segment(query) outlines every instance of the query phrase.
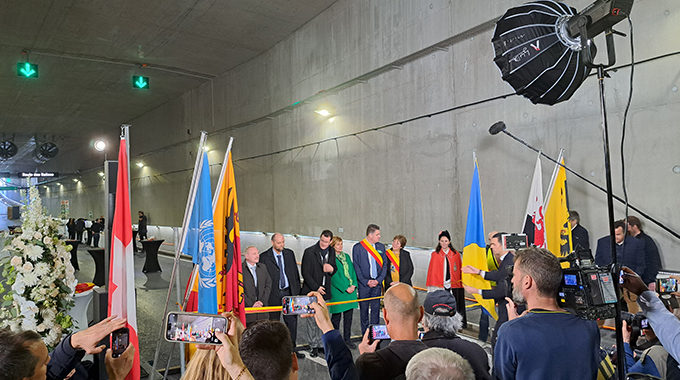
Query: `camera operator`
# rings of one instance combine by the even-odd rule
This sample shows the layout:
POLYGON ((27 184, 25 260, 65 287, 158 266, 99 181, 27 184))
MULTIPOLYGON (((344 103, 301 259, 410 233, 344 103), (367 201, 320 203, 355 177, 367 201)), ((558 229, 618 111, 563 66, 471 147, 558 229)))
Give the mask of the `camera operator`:
POLYGON ((498 379, 596 379, 598 370, 600 333, 595 322, 584 320, 558 307, 557 295, 562 282, 562 270, 558 258, 545 249, 532 247, 517 251, 515 255, 512 282, 512 298, 519 303, 526 303, 528 311, 518 318, 513 300, 507 299, 509 320, 500 328, 494 354, 494 376, 498 379))
MULTIPOLYGON (((623 320, 623 336, 625 355, 625 360, 627 368, 627 373, 636 373, 655 376, 664 379, 670 378, 675 379, 678 377, 668 377, 667 364, 672 365, 674 361, 660 343, 651 326, 643 324, 635 327, 641 329, 647 341, 644 345, 645 348, 636 362, 631 345, 632 326, 629 326, 628 321, 623 320)), ((634 319, 633 324, 642 322, 640 320, 634 319)), ((677 367, 677 361, 673 364, 677 367)), ((633 339, 638 339, 635 335, 633 339)))
POLYGON ((624 275, 624 280, 623 287, 630 292, 638 296, 638 302, 660 342, 668 353, 677 361, 680 359, 680 321, 670 312, 666 309, 658 296, 653 292, 649 290, 644 282, 639 275, 627 267, 623 267, 624 275))

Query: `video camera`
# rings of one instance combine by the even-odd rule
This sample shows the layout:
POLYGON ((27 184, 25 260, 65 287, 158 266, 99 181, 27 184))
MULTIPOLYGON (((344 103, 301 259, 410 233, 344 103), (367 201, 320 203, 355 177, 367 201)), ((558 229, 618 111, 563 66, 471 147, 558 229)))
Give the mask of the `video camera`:
POLYGON ((614 318, 616 314, 615 307, 617 301, 615 277, 614 273, 619 273, 619 269, 612 272, 609 268, 595 266, 591 251, 587 249, 578 249, 559 261, 569 263, 569 268, 563 269, 563 276, 558 299, 560 306, 573 312, 581 318, 591 320, 614 318))
POLYGON ((527 248, 528 246, 528 240, 526 234, 521 234, 514 233, 510 234, 505 234, 501 235, 501 242, 504 250, 509 251, 509 250, 516 251, 520 249, 527 248))

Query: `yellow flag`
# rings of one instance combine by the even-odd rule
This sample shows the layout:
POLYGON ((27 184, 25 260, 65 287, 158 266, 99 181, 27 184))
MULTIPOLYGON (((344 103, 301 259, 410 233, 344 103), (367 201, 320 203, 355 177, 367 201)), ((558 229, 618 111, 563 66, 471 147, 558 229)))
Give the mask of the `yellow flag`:
MULTIPOLYGON (((569 214, 567 190, 566 175, 566 171, 563 166, 557 165, 553 174, 553 180, 550 186, 544 209, 545 211, 545 224, 547 249, 559 258, 567 255, 572 252, 571 230, 571 226, 569 222, 569 214)), ((559 162, 564 166, 564 160, 560 152, 559 162)))

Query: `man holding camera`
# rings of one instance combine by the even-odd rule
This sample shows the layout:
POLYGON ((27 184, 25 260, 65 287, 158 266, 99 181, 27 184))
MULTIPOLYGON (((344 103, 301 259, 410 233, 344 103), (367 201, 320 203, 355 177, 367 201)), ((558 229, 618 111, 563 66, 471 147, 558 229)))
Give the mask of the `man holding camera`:
POLYGON ((545 249, 532 247, 519 250, 515 255, 512 280, 512 293, 514 301, 527 304, 527 311, 518 317, 514 302, 508 298, 508 307, 509 320, 500 328, 494 352, 494 376, 498 379, 596 379, 598 370, 600 333, 595 322, 584 320, 560 308, 556 298, 562 282, 562 270, 558 258, 545 249))
POLYGON ((490 246, 497 263, 499 263, 498 270, 490 271, 483 271, 469 265, 462 268, 463 273, 480 275, 487 280, 493 281, 497 284, 490 290, 482 290, 474 288, 470 286, 464 285, 465 290, 469 293, 476 293, 481 294, 484 299, 494 299, 497 305, 498 319, 494 328, 491 339, 492 346, 496 343, 497 333, 501 325, 508 320, 508 316, 506 307, 507 303, 506 299, 511 293, 511 287, 509 280, 512 269, 514 257, 513 253, 503 247, 502 240, 503 233, 497 233, 490 239, 490 246))

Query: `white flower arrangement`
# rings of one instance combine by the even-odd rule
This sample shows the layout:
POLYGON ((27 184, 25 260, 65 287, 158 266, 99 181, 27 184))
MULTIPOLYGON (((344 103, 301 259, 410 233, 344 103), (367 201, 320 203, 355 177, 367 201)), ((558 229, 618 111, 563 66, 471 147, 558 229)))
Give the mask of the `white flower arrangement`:
POLYGON ((0 255, 0 297, 0 328, 8 327, 14 331, 25 330, 33 330, 40 334, 48 348, 53 348, 60 342, 63 333, 69 333, 73 323, 67 312, 73 305, 76 280, 71 262, 70 246, 58 239, 57 234, 59 222, 45 214, 38 191, 34 186, 29 191, 29 202, 23 209, 22 234, 9 237, 0 255))

